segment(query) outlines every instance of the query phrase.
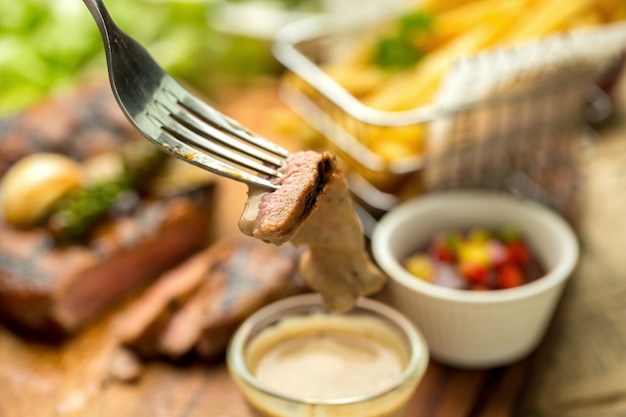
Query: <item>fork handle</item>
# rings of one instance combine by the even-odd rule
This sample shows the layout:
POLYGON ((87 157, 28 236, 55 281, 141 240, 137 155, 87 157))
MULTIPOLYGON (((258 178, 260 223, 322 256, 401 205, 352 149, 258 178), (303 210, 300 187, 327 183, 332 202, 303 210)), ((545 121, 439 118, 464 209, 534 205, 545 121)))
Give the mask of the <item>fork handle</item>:
POLYGON ((96 23, 101 33, 103 38, 107 44, 107 48, 111 48, 108 43, 108 39, 110 39, 109 27, 117 27, 111 17, 102 0, 82 0, 90 12, 96 23))

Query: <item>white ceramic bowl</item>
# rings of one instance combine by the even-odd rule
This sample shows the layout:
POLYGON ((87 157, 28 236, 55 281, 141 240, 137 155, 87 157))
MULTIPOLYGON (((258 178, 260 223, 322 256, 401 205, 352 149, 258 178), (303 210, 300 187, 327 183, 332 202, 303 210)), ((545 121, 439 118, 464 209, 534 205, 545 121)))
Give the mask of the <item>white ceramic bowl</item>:
POLYGON ((449 365, 467 368, 485 368, 508 364, 522 358, 534 350, 543 337, 565 285, 578 261, 579 248, 576 236, 569 224, 553 211, 533 202, 518 199, 507 194, 482 191, 452 191, 430 194, 407 201, 384 215, 374 230, 372 238, 372 251, 377 263, 391 278, 386 290, 386 300, 415 323, 426 339, 433 359, 449 365), (402 260, 430 241, 435 233, 447 230, 460 230, 475 226, 498 226, 510 223, 519 227, 536 255, 547 270, 546 275, 535 281, 515 288, 490 291, 470 291, 442 287, 416 278, 401 265, 402 260))

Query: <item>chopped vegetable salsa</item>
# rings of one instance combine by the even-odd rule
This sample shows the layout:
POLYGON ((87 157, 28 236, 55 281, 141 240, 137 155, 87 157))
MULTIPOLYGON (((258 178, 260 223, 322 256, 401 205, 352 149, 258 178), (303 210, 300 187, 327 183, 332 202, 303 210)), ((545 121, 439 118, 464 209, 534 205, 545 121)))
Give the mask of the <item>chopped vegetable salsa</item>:
POLYGON ((518 229, 511 226, 504 226, 492 229, 479 228, 463 231, 445 232, 437 233, 426 246, 404 260, 403 264, 407 270, 418 278, 434 284, 457 289, 476 290, 497 290, 517 287, 537 279, 545 274, 545 270, 518 229))

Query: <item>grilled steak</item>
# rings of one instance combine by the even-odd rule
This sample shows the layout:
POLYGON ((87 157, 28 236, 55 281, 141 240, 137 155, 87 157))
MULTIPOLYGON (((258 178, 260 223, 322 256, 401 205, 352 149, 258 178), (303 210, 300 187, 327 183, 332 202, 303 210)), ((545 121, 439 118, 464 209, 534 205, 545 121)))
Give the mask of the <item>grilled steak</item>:
POLYGON ((125 312, 117 327, 117 331, 123 343, 136 346, 145 356, 156 356, 158 351, 155 342, 169 320, 198 289, 205 278, 207 267, 206 255, 202 252, 195 254, 183 263, 162 274, 155 282, 132 303, 129 311, 125 312))
POLYGON ((109 84, 94 84, 84 86, 69 94, 51 98, 26 111, 0 121, 0 176, 10 166, 21 158, 31 153, 43 150, 64 154, 76 160, 83 160, 92 155, 116 149, 119 145, 131 139, 138 139, 136 130, 126 119, 114 100, 109 84))
MULTIPOLYGON (((211 202, 215 184, 208 185, 165 197, 141 196, 131 210, 117 214, 101 224, 88 239, 61 246, 55 243, 46 229, 39 227, 22 230, 5 223, 0 224, 0 313, 6 321, 39 335, 72 333, 133 291, 146 285, 167 269, 172 267, 206 245, 210 233, 211 202)), ((127 141, 141 140, 119 110, 108 86, 88 87, 67 97, 56 98, 0 123, 0 173, 4 173, 18 159, 31 153, 44 151, 62 153, 78 160, 103 152, 114 150, 127 141)))
POLYGON ((269 243, 280 245, 292 239, 305 221, 317 207, 318 199, 337 168, 335 159, 328 152, 322 155, 310 152, 292 154, 287 163, 281 170, 283 174, 280 183, 281 187, 273 193, 268 193, 261 189, 251 189, 244 213, 239 222, 239 227, 244 233, 269 243))
POLYGON ((123 315, 119 321, 118 332, 124 344, 146 357, 161 357, 178 358, 194 351, 202 357, 211 357, 223 351, 235 328, 250 314, 263 305, 276 299, 303 291, 304 287, 296 272, 299 253, 290 245, 279 248, 248 238, 221 240, 163 275, 144 293, 134 303, 123 315))
POLYGON ((373 294, 381 289, 385 282, 385 276, 372 262, 365 249, 365 242, 361 224, 354 211, 345 176, 335 157, 328 152, 320 153, 307 151, 292 154, 281 169, 284 175, 278 180, 279 188, 273 192, 251 189, 245 211, 239 223, 240 229, 245 233, 261 240, 278 245, 291 241, 308 249, 301 258, 299 264, 300 273, 307 284, 313 289, 321 293, 330 310, 341 312, 350 310, 358 297, 373 294))

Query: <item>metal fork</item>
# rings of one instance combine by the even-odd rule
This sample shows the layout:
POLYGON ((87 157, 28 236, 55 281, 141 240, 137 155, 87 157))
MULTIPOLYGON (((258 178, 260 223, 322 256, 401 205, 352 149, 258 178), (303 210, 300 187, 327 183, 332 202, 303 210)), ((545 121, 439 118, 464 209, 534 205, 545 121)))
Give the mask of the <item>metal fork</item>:
POLYGON ((224 177, 271 190, 279 188, 273 181, 282 175, 278 170, 288 155, 288 151, 244 127, 238 122, 224 115, 195 96, 162 69, 139 43, 122 31, 115 23, 101 0, 83 0, 95 20, 103 39, 111 87, 118 103, 129 120, 145 137, 164 150, 176 157, 224 177))

